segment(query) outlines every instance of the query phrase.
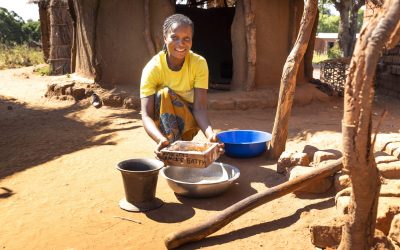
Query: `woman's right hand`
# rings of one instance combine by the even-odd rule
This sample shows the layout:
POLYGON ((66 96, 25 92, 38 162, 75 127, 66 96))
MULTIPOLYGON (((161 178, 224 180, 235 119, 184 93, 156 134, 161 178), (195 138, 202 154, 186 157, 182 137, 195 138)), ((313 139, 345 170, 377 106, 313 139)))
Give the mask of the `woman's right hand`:
POLYGON ((164 137, 162 138, 161 138, 154 152, 155 152, 156 156, 161 160, 163 159, 163 155, 161 151, 164 148, 170 145, 169 141, 164 137))

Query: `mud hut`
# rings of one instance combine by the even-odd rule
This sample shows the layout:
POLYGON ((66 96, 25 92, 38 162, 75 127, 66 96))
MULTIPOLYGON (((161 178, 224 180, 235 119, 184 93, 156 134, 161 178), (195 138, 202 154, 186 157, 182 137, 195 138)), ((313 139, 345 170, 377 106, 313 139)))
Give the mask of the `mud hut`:
MULTIPOLYGON (((205 57, 209 65, 211 86, 223 86, 231 90, 244 89, 248 90, 275 87, 279 87, 283 65, 295 41, 303 9, 303 0, 247 0, 227 1, 202 1, 196 0, 186 1, 182 4, 169 0, 104 1, 94 0, 83 1, 69 0, 70 10, 73 21, 73 41, 71 57, 72 65, 72 71, 78 75, 93 79, 102 86, 128 85, 138 87, 142 69, 148 60, 158 51, 162 48, 162 24, 165 18, 174 13, 181 13, 189 16, 195 22, 195 35, 192 49, 205 57)), ((311 64, 313 47, 311 40, 297 80, 302 82, 312 77, 312 68, 311 64)))

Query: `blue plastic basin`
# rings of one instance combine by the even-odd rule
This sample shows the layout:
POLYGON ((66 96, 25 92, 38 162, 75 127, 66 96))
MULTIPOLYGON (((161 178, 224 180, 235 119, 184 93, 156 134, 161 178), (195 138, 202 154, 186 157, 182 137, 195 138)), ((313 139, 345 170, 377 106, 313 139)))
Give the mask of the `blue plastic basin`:
POLYGON ((227 131, 221 132, 217 134, 218 139, 225 144, 225 154, 232 157, 243 158, 254 157, 259 155, 266 151, 266 143, 271 140, 272 137, 270 133, 254 130, 233 130, 231 131, 227 131))

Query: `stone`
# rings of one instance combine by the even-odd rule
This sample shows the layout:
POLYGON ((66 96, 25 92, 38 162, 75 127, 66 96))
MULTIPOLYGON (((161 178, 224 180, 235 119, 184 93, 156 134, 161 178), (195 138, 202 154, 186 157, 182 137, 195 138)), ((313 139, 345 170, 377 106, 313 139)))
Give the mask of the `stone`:
POLYGON ((314 153, 313 162, 315 164, 317 164, 323 161, 335 159, 339 159, 342 155, 342 154, 340 151, 332 149, 329 149, 325 150, 321 150, 317 151, 314 153))
POLYGON ((380 190, 380 196, 389 197, 400 197, 400 179, 383 179, 382 182, 380 190))
POLYGON ((381 163, 377 164, 377 167, 382 177, 389 179, 400 179, 400 161, 395 161, 393 162, 385 163, 381 163))
POLYGON ((400 148, 400 142, 394 141, 396 142, 392 142, 388 143, 386 147, 385 148, 385 152, 389 154, 389 155, 393 155, 393 153, 396 149, 400 148))
POLYGON ((302 151, 302 152, 307 154, 309 159, 313 159, 314 157, 315 152, 319 151, 319 149, 318 148, 311 145, 305 145, 302 151))
POLYGON ((390 229, 388 235, 389 238, 396 244, 399 249, 400 247, 400 214, 398 214, 393 217, 393 218, 390 229))
POLYGON ((339 196, 341 197, 337 197, 335 201, 335 205, 336 209, 340 214, 345 215, 343 214, 348 214, 348 208, 350 201, 350 196, 339 196))
POLYGON ((400 148, 398 148, 394 150, 392 154, 393 158, 394 156, 395 158, 400 160, 400 148))
POLYGON ((377 215, 376 224, 376 229, 377 229, 381 231, 386 235, 388 234, 390 229, 391 223, 395 215, 396 215, 400 213, 400 198, 398 197, 380 197, 379 199, 377 215))
POLYGON ((116 107, 121 107, 122 105, 123 100, 122 99, 119 95, 109 94, 110 95, 105 95, 102 97, 102 101, 105 106, 116 107))
POLYGON ((72 88, 71 94, 74 98, 76 100, 81 100, 85 98, 86 97, 85 94, 85 89, 83 88, 72 88))
POLYGON ((335 248, 340 244, 342 232, 342 228, 345 224, 343 219, 335 218, 334 219, 325 223, 320 223, 320 222, 316 225, 312 225, 310 228, 311 241, 314 246, 325 249, 325 248, 329 247, 330 248, 335 248))
POLYGON ((344 173, 340 171, 334 175, 334 184, 336 192, 338 192, 346 188, 351 186, 351 182, 350 178, 348 174, 344 174, 344 173))
POLYGON ((140 109, 140 98, 139 98, 128 97, 123 100, 123 107, 127 109, 136 109, 134 110, 140 109))
POLYGON ((286 173, 289 168, 292 167, 291 162, 291 157, 293 153, 293 152, 288 151, 284 151, 280 156, 277 162, 277 172, 282 174, 286 173))
POLYGON ((302 152, 296 152, 290 156, 292 166, 297 166, 295 165, 302 166, 309 166, 310 162, 309 158, 307 154, 302 152))
POLYGON ((375 144, 375 150, 378 151, 384 151, 386 147, 389 143, 396 142, 400 142, 400 136, 396 135, 388 134, 390 135, 378 134, 376 143, 375 144))
MULTIPOLYGON (((332 185, 333 181, 331 177, 327 177, 316 181, 312 184, 304 187, 295 191, 294 194, 307 193, 318 194, 326 192, 332 185)), ((304 175, 315 169, 315 168, 312 167, 296 166, 291 169, 289 176, 289 180, 292 180, 296 178, 304 175)))
POLYGON ((379 155, 375 156, 375 160, 377 164, 383 163, 387 163, 395 161, 397 161, 399 160, 395 157, 391 155, 387 155, 385 152, 384 155, 379 155))
POLYGON ((395 246, 393 244, 384 233, 379 230, 375 230, 375 232, 372 244, 371 250, 396 250, 395 246))

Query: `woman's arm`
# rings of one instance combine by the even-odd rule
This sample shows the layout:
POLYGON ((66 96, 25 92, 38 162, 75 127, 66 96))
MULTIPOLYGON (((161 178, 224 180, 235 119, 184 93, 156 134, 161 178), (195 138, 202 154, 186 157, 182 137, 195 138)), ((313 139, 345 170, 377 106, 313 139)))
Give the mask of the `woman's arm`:
POLYGON ((145 130, 150 137, 157 143, 157 147, 156 152, 157 153, 163 148, 169 145, 169 143, 167 139, 160 131, 157 127, 154 121, 154 95, 152 95, 147 97, 141 98, 141 110, 142 122, 145 130))
POLYGON ((208 117, 207 108, 207 89, 195 88, 194 89, 194 101, 193 114, 195 118, 198 125, 208 140, 212 142, 216 142, 217 138, 215 132, 214 132, 208 117))

